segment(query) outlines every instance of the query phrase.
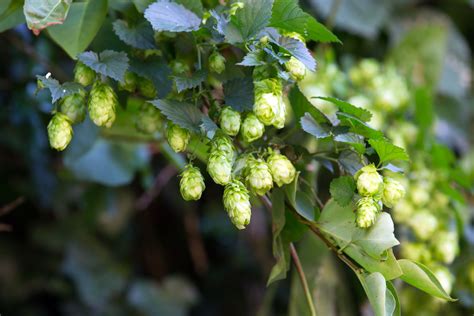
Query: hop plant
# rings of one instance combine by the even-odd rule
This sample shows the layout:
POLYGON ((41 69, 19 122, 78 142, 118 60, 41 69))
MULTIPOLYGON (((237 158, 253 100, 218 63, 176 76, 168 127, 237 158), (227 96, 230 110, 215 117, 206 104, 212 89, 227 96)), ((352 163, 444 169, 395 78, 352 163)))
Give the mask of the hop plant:
POLYGON ((211 143, 210 153, 216 152, 219 152, 220 155, 224 156, 227 160, 232 161, 235 159, 235 149, 231 138, 221 133, 217 133, 211 143))
POLYGON ((144 133, 151 134, 157 132, 162 126, 162 120, 161 116, 160 111, 148 102, 144 102, 139 106, 139 111, 136 117, 135 123, 136 129, 144 133))
POLYGON ((95 82, 90 92, 89 100, 88 105, 89 111, 89 115, 92 121, 98 126, 111 127, 116 117, 116 110, 118 103, 117 96, 114 91, 110 86, 105 83, 99 82, 95 82))
POLYGON ((233 110, 232 108, 228 107, 224 107, 222 111, 221 112, 219 122, 220 120, 220 126, 223 131, 229 136, 233 136, 237 135, 240 129, 241 121, 241 117, 239 112, 233 110))
POLYGON ((241 130, 240 133, 241 135, 243 140, 248 143, 252 142, 262 137, 264 133, 265 129, 264 124, 258 120, 257 116, 253 113, 249 113, 245 118, 241 126, 241 130))
POLYGON ((95 77, 96 79, 96 74, 94 70, 85 65, 81 62, 77 62, 74 69, 74 81, 82 85, 83 86, 88 86, 94 83, 95 77))
POLYGON ((255 97, 254 112, 258 119, 265 125, 273 125, 276 119, 281 119, 282 99, 282 88, 281 84, 278 80, 274 79, 266 79, 255 82, 255 97))
POLYGON ((209 57, 209 69, 213 72, 220 74, 221 73, 225 70, 225 61, 226 63, 225 57, 221 55, 218 51, 214 51, 209 57))
POLYGON ((226 185, 231 181, 232 169, 232 161, 227 158, 225 153, 218 150, 211 152, 209 157, 207 166, 207 170, 209 174, 215 183, 222 185, 226 185))
POLYGON ((368 228, 372 226, 375 222, 377 214, 380 209, 378 202, 371 197, 363 197, 358 200, 357 204, 356 217, 356 225, 361 228, 368 228))
POLYGON ((246 170, 246 176, 245 180, 250 190, 258 195, 262 196, 270 190, 273 186, 273 179, 271 174, 270 169, 267 164, 263 159, 254 159, 249 159, 248 164, 246 170))
POLYGON ((152 81, 146 78, 140 77, 139 76, 137 84, 137 88, 139 92, 143 97, 151 99, 155 98, 157 94, 157 91, 152 81))
POLYGON ((293 165, 288 159, 287 157, 278 153, 274 152, 268 157, 267 162, 271 174, 274 182, 280 187, 285 184, 289 184, 294 180, 296 173, 295 167, 293 165))
POLYGON ((73 131, 70 119, 65 115, 61 113, 56 113, 52 118, 48 124, 47 129, 50 146, 55 149, 59 151, 63 150, 67 147, 71 140, 73 135, 73 131))
POLYGON ((405 194, 405 190, 402 184, 399 182, 389 177, 384 177, 383 182, 384 183, 383 187, 382 200, 384 205, 391 208, 396 204, 403 198, 405 194))
POLYGON ((289 60, 285 63, 285 68, 286 68, 293 80, 298 81, 304 79, 304 78, 306 74, 306 68, 303 63, 299 61, 299 60, 292 56, 291 56, 289 60))
POLYGON ((225 186, 223 197, 223 203, 226 210, 233 224, 239 229, 244 229, 246 225, 250 224, 251 214, 251 205, 249 199, 249 193, 244 184, 238 180, 234 179, 229 183, 225 186))
POLYGON ((189 131, 171 122, 169 122, 167 128, 167 140, 171 148, 176 152, 181 152, 185 151, 189 142, 191 136, 189 131))
POLYGON ((85 120, 86 112, 86 99, 85 101, 86 94, 84 90, 79 90, 79 92, 69 95, 61 99, 60 104, 60 111, 64 114, 70 119, 71 123, 79 123, 85 120))
POLYGON ((374 196, 378 195, 382 193, 383 187, 383 180, 382 176, 378 173, 376 168, 374 164, 370 164, 360 169, 355 175, 355 181, 356 179, 358 193, 363 196, 374 196))
POLYGON ((181 174, 180 187, 180 191, 182 196, 184 200, 188 201, 195 200, 199 200, 202 194, 205 189, 205 184, 204 179, 199 169, 191 164, 188 164, 184 170, 181 174))
POLYGON ((119 89, 121 89, 130 92, 135 92, 135 91, 137 87, 137 75, 132 72, 128 71, 125 72, 125 73, 123 82, 119 82, 119 89))

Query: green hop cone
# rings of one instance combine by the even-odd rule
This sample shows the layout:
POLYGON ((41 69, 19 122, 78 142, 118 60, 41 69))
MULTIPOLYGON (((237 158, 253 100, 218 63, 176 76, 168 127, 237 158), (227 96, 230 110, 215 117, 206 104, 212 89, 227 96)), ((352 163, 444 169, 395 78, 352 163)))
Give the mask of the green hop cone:
POLYGON ((95 82, 90 92, 88 104, 89 111, 89 115, 92 121, 98 126, 111 127, 116 117, 116 109, 118 105, 118 101, 117 96, 114 91, 110 86, 105 83, 99 82, 95 82))
POLYGON ((82 85, 83 86, 87 86, 91 85, 94 81, 96 77, 96 75, 95 71, 90 68, 82 63, 83 62, 77 62, 75 67, 74 70, 74 81, 82 85))
POLYGON ((261 159, 256 159, 254 158, 249 160, 246 170, 246 175, 245 179, 248 186, 252 191, 258 195, 262 196, 270 190, 273 186, 273 179, 268 166, 265 161, 261 159))
POLYGON ((223 203, 226 210, 233 224, 239 229, 243 229, 249 224, 251 216, 251 205, 249 199, 249 193, 243 183, 235 179, 226 185, 223 196, 223 203))
POLYGON ((205 184, 204 179, 198 167, 194 167, 192 164, 188 164, 184 170, 181 174, 180 187, 180 191, 182 196, 184 200, 188 201, 195 200, 199 200, 202 194, 205 189, 205 184))
POLYGON ((237 11, 243 8, 244 8, 245 4, 242 2, 239 1, 237 2, 232 3, 229 11, 229 15, 231 16, 235 15, 237 11))
POLYGON ((281 33, 282 36, 288 37, 299 40, 300 41, 304 43, 305 43, 305 39, 300 33, 288 31, 282 30, 281 33))
POLYGON ((273 153, 267 158, 267 163, 274 182, 280 187, 285 184, 289 184, 294 180, 296 173, 295 167, 293 165, 288 159, 287 157, 278 153, 273 153))
POLYGON ((265 129, 265 127, 263 123, 258 120, 257 116, 252 113, 248 113, 241 126, 241 128, 240 132, 243 140, 248 143, 252 142, 262 137, 264 133, 265 129))
POLYGON ((157 132, 162 126, 162 118, 159 110, 149 103, 144 101, 140 106, 136 117, 135 124, 136 128, 140 131, 147 134, 151 134, 157 132))
POLYGON ((391 208, 395 205, 403 198, 405 194, 405 190, 402 184, 399 182, 389 177, 384 177, 383 181, 384 183, 382 198, 383 204, 390 208, 391 208))
POLYGON ((137 86, 137 75, 132 72, 128 71, 125 72, 125 73, 123 82, 119 82, 119 86, 118 84, 119 89, 127 91, 132 93, 136 90, 137 86))
POLYGON ((86 99, 85 101, 86 93, 83 89, 78 92, 65 97, 60 100, 60 111, 68 117, 72 123, 79 123, 85 120, 86 112, 86 99))
POLYGON ((285 67, 288 72, 293 80, 298 81, 303 80, 306 74, 306 68, 304 64, 294 57, 292 55, 289 60, 285 63, 285 67))
POLYGON ((420 209, 422 210, 417 210, 415 214, 411 218, 409 222, 410 227, 412 228, 415 234, 419 239, 424 240, 428 240, 433 237, 435 233, 437 233, 438 228, 439 224, 437 217, 431 213, 429 209, 420 209))
POLYGON ((51 147, 59 151, 63 150, 67 147, 71 140, 73 135, 73 131, 71 123, 69 118, 65 115, 61 113, 56 113, 52 118, 49 123, 47 127, 49 142, 51 147))
POLYGON ((139 92, 143 97, 151 99, 155 98, 157 94, 157 91, 152 81, 146 78, 140 77, 139 78, 137 83, 137 87, 139 92))
POLYGON ((282 99, 280 97, 280 102, 278 103, 279 107, 279 109, 275 118, 272 124, 275 128, 280 129, 284 127, 286 119, 286 106, 282 99))
POLYGON ((228 160, 232 162, 235 158, 235 149, 231 138, 224 134, 220 133, 219 133, 214 136, 214 137, 211 142, 211 146, 210 151, 211 153, 216 152, 218 152, 228 160))
POLYGON ((257 117, 263 124, 268 126, 274 124, 277 119, 281 120, 282 98, 282 88, 281 84, 278 80, 274 79, 263 79, 265 80, 255 81, 255 97, 254 112, 257 117))
POLYGON ((454 260, 459 251, 458 240, 458 235, 454 232, 442 231, 437 233, 434 237, 433 241, 434 249, 434 253, 439 260, 447 264, 451 264, 454 260))
POLYGON ((240 129, 241 121, 241 117, 240 113, 227 106, 226 105, 221 112, 219 120, 221 129, 229 136, 233 136, 237 135, 240 129))
POLYGON ((185 151, 188 144, 191 136, 189 131, 177 125, 170 122, 169 121, 167 128, 167 138, 168 142, 172 149, 176 152, 181 152, 185 151))
POLYGON ((231 181, 232 169, 232 161, 227 158, 225 153, 218 150, 214 150, 216 151, 212 151, 208 159, 207 170, 209 174, 215 183, 222 185, 226 185, 231 181))
POLYGON ((213 72, 220 74, 221 73, 225 70, 225 61, 226 63, 225 57, 221 55, 218 51, 214 51, 209 57, 209 69, 213 72))
POLYGON ((377 214, 380 209, 379 204, 371 197, 363 197, 357 202, 356 219, 356 225, 361 228, 368 228, 372 226, 375 222, 377 214))
POLYGON ((357 187, 358 191, 361 196, 376 196, 382 193, 383 187, 383 179, 379 173, 378 173, 376 168, 374 164, 370 164, 360 169, 355 175, 355 179, 357 183, 357 187))

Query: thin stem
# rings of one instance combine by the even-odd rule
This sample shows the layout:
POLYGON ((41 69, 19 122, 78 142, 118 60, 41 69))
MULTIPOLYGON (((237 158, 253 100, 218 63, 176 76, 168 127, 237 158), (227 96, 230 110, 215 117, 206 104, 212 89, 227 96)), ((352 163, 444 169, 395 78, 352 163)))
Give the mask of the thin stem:
POLYGON ((313 303, 313 299, 309 288, 305 274, 295 247, 294 247, 293 243, 290 243, 290 253, 291 255, 299 276, 305 295, 310 311, 312 316, 316 316, 316 311, 313 303))

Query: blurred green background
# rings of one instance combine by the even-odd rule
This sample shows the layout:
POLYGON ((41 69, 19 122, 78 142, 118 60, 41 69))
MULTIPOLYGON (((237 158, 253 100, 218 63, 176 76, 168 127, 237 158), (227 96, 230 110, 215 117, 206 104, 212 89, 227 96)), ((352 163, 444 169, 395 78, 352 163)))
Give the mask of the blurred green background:
MULTIPOLYGON (((258 206, 253 209, 252 222, 245 231, 237 231, 229 221, 220 201, 222 189, 209 181, 205 196, 197 203, 185 203, 179 195, 177 174, 183 162, 159 141, 128 134, 126 130, 103 134, 89 122, 76 127, 72 146, 63 155, 49 149, 46 126, 52 107, 48 93, 36 93, 36 75, 50 72, 60 81, 71 80, 74 63, 46 34, 36 37, 21 23, 13 29, 0 33, 0 230, 0 315, 305 315, 301 308, 305 301, 298 298, 299 284, 293 275, 267 288, 266 281, 274 261, 271 251, 271 229, 269 216, 258 206)), ((433 92, 432 107, 421 114, 434 118, 428 125, 411 117, 419 90, 409 90, 406 107, 395 113, 380 109, 380 128, 396 139, 401 130, 397 124, 410 119, 418 133, 432 134, 435 141, 453 152, 442 156, 462 174, 460 193, 449 196, 457 207, 446 207, 446 211, 456 218, 458 236, 456 258, 442 265, 450 269, 452 293, 460 301, 450 304, 440 302, 412 289, 403 289, 401 296, 404 315, 471 315, 474 311, 474 244, 473 199, 474 152, 472 148, 474 128, 473 122, 472 53, 474 49, 474 0, 434 1, 397 0, 306 0, 301 4, 320 21, 332 28, 344 45, 313 45, 320 66, 315 75, 304 82, 305 91, 351 97, 345 89, 351 71, 362 58, 373 58, 393 69, 412 87, 421 86, 433 92)), ((298 245, 321 315, 371 315, 369 305, 356 278, 314 238, 305 236, 298 245)), ((111 23, 107 19, 90 49, 113 48, 119 40, 112 31, 111 23)), ((436 173, 437 166, 430 164, 424 155, 433 156, 437 152, 415 146, 410 155, 419 157, 414 168, 436 173)), ((410 239, 405 222, 396 218, 398 235, 410 239)), ((123 1, 111 0, 109 4, 110 15, 123 1)))

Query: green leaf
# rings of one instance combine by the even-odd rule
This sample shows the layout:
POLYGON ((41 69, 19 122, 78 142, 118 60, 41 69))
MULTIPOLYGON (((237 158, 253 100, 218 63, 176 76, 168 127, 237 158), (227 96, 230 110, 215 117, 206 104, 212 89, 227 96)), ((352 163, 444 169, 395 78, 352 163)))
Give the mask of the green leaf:
POLYGON ((4 8, 4 11, 0 13, 0 32, 7 30, 17 25, 25 22, 25 19, 22 8, 23 2, 22 0, 11 0, 8 7, 4 8))
POLYGON ((355 117, 364 122, 369 122, 372 116, 372 114, 367 110, 353 105, 347 102, 331 97, 314 97, 316 98, 324 100, 332 103, 338 107, 340 111, 349 114, 354 117, 355 117))
POLYGON ((315 122, 321 123, 330 124, 330 120, 325 116, 325 114, 320 111, 310 103, 304 94, 302 93, 296 84, 290 91, 289 98, 293 111, 298 122, 300 122, 300 117, 302 117, 306 112, 310 113, 312 117, 317 121, 315 122))
POLYGON ((171 92, 172 88, 172 80, 170 80, 171 70, 164 60, 154 57, 156 58, 150 58, 144 61, 140 60, 132 60, 130 66, 130 70, 135 73, 152 81, 154 85, 157 90, 159 98, 164 98, 171 92))
POLYGON ((276 263, 272 269, 269 278, 267 282, 267 286, 274 282, 285 278, 290 265, 289 242, 285 240, 281 234, 285 225, 286 220, 285 215, 285 198, 281 188, 274 188, 272 192, 272 222, 273 244, 273 254, 276 260, 276 263))
POLYGON ((377 153, 380 159, 380 163, 385 163, 398 160, 409 160, 408 154, 406 152, 403 148, 396 146, 389 142, 385 140, 377 140, 371 139, 368 141, 371 146, 377 153))
POLYGON ((349 244, 352 240, 352 236, 355 230, 355 216, 353 211, 354 205, 340 206, 334 199, 330 199, 325 205, 317 222, 319 228, 324 232, 332 237, 337 239, 343 245, 349 244))
POLYGON ((384 276, 386 280, 391 280, 399 277, 402 275, 402 271, 393 253, 392 249, 387 251, 386 259, 382 260, 376 259, 366 254, 364 250, 360 247, 354 244, 349 244, 343 251, 365 269, 370 272, 380 272, 384 276))
POLYGON ((66 96, 76 93, 80 92, 82 90, 82 86, 80 84, 73 82, 67 82, 61 85, 57 80, 53 78, 49 75, 43 76, 38 75, 37 78, 51 93, 52 103, 54 103, 58 100, 66 96))
POLYGON ((169 120, 183 128, 187 129, 192 132, 199 133, 201 129, 200 128, 202 121, 203 114, 199 110, 197 107, 191 104, 172 100, 157 99, 149 102, 159 109, 169 120))
POLYGON ((406 259, 399 259, 398 262, 403 272, 400 278, 407 283, 433 296, 449 301, 456 301, 455 299, 451 298, 449 294, 445 291, 440 283, 432 272, 424 265, 420 263, 406 259))
POLYGON ((136 8, 138 12, 142 13, 156 0, 132 0, 132 1, 136 8))
POLYGON ((353 175, 367 163, 365 156, 358 154, 358 153, 351 150, 343 150, 339 156, 338 161, 346 171, 353 175))
POLYGON ((148 7, 144 13, 145 18, 150 22, 155 31, 185 32, 189 32, 198 30, 201 23, 201 19, 196 14, 179 4, 171 2, 167 0, 159 0, 148 7))
POLYGON ((318 123, 309 113, 305 113, 303 117, 301 117, 300 122, 302 129, 306 132, 319 139, 322 138, 326 138, 330 136, 331 136, 330 129, 326 126, 318 123))
POLYGON ((57 24, 62 24, 66 18, 72 2, 72 0, 25 0, 24 6, 23 8, 28 28, 32 30, 35 35, 39 35, 41 31, 49 26, 57 24))
POLYGON ((362 247, 365 252, 376 259, 381 259, 382 254, 387 250, 401 243, 395 238, 394 231, 394 225, 391 216, 385 212, 381 212, 378 216, 376 222, 368 229, 358 229, 352 237, 353 243, 362 247))
POLYGON ((209 118, 209 116, 205 115, 203 115, 202 120, 201 129, 208 139, 213 139, 214 136, 216 132, 219 128, 216 123, 209 118))
POLYGON ((245 0, 241 1, 245 6, 241 9, 237 10, 236 14, 232 16, 230 22, 225 29, 226 39, 231 43, 242 43, 254 37, 264 29, 268 25, 272 13, 271 10, 273 4, 273 0, 245 0))
POLYGON ((192 11, 197 15, 200 17, 203 15, 203 6, 201 0, 176 0, 174 1, 182 5, 186 8, 192 11))
POLYGON ((316 67, 316 62, 315 60, 306 46, 306 44, 297 39, 291 37, 281 36, 279 33, 272 29, 267 29, 267 33, 269 36, 271 42, 279 46, 284 52, 289 54, 293 56, 305 65, 310 71, 315 71, 316 67))
POLYGON ((254 88, 253 81, 251 77, 245 77, 243 78, 237 78, 228 81, 223 84, 225 99, 225 103, 230 106, 235 110, 240 112, 249 111, 253 111, 254 99, 254 88))
POLYGON ((390 291, 390 292, 394 298, 395 302, 395 309, 393 313, 394 316, 401 316, 401 309, 400 302, 396 288, 394 286, 391 281, 386 281, 387 290, 390 291))
POLYGON ((373 309, 375 316, 392 316, 395 310, 397 304, 395 299, 391 292, 387 288, 386 281, 382 274, 378 272, 376 272, 369 274, 357 274, 358 277, 366 293, 370 303, 373 309))
POLYGON ((291 32, 296 32, 311 40, 323 42, 340 42, 340 40, 323 25, 318 22, 312 17, 300 8, 297 0, 275 0, 272 10, 272 16, 270 22, 270 26, 276 27, 291 32))
POLYGON ((335 135, 334 140, 335 141, 339 143, 343 143, 347 144, 351 146, 360 154, 364 154, 366 149, 365 144, 364 137, 360 135, 353 133, 343 133, 341 134, 335 135))
POLYGON ((148 22, 143 22, 137 25, 129 26, 127 22, 123 20, 116 20, 113 24, 113 29, 116 34, 122 41, 131 46, 138 49, 152 49, 156 48, 154 38, 154 33, 148 22))
POLYGON ((381 139, 384 137, 383 133, 370 127, 364 122, 358 118, 350 114, 343 112, 337 112, 336 114, 340 122, 340 126, 348 126, 351 132, 358 134, 370 139, 381 139))
POLYGON ((66 21, 61 25, 52 26, 48 28, 48 33, 55 42, 64 49, 71 58, 76 59, 78 54, 82 53, 88 47, 95 37, 103 23, 107 12, 107 0, 89 0, 84 2, 76 2, 72 4, 66 21))
POLYGON ((265 65, 264 57, 265 59, 264 52, 261 50, 254 50, 249 52, 248 52, 240 63, 237 63, 237 65, 246 66, 250 66, 248 67, 254 66, 265 65))
POLYGON ((352 200, 356 187, 353 177, 349 176, 342 176, 332 180, 330 184, 330 192, 332 197, 339 205, 343 206, 347 206, 352 200))
POLYGON ((127 54, 123 52, 117 52, 109 50, 105 50, 98 55, 97 53, 89 51, 83 53, 78 56, 78 59, 93 70, 98 73, 109 77, 115 80, 119 81, 123 81, 125 73, 129 66, 129 60, 127 54))
POLYGON ((285 193, 288 201, 298 214, 304 218, 309 221, 314 221, 317 212, 319 216, 319 211, 306 193, 298 190, 298 179, 300 174, 298 171, 293 182, 285 186, 285 193))
POLYGON ((198 86, 206 79, 207 75, 207 71, 205 70, 198 70, 190 76, 175 76, 174 79, 176 86, 178 92, 181 92, 185 90, 194 88, 198 86))

